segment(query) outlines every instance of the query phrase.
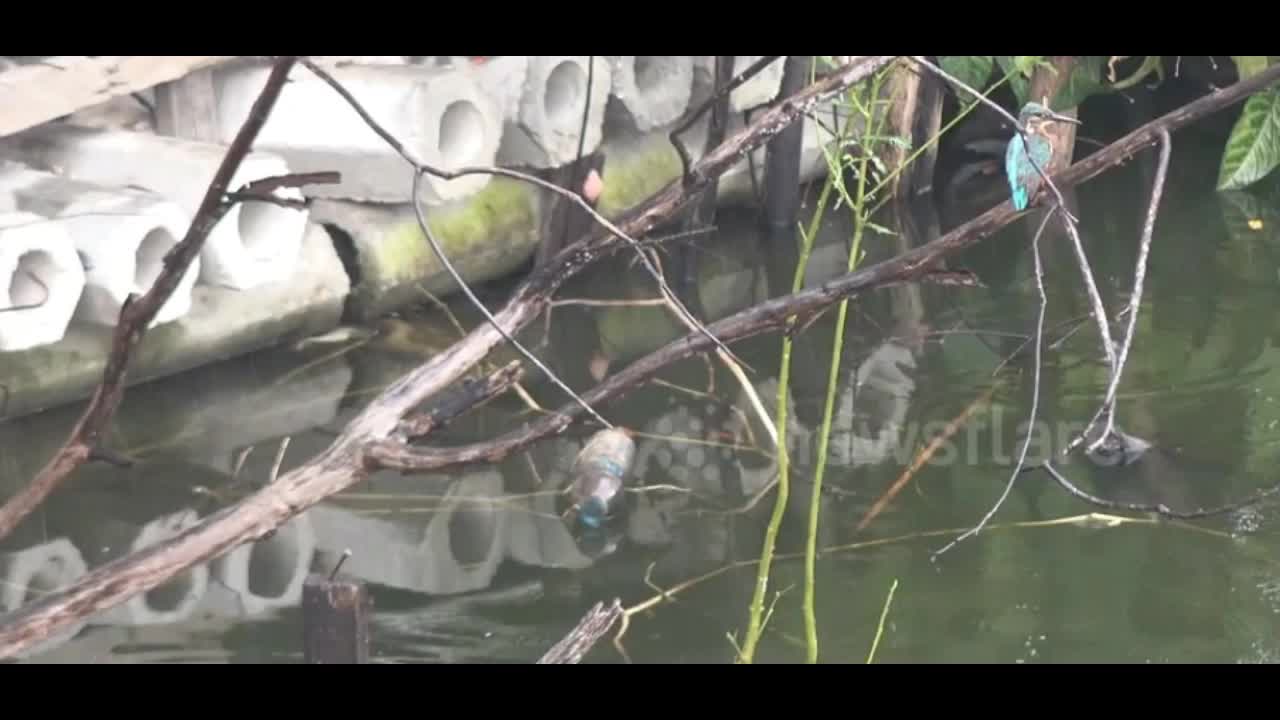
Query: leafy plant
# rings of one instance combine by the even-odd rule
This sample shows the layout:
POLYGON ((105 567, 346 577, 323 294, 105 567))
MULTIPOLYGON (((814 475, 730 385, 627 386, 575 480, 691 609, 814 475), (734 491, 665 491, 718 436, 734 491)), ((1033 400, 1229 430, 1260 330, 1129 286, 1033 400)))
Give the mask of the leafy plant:
MULTIPOLYGON (((1232 130, 1222 156, 1217 186, 1219 190, 1238 190, 1252 185, 1266 177, 1280 165, 1280 88, 1273 87, 1255 94, 1248 99, 1232 130)), ((1250 56, 1232 56, 1241 80, 1251 77, 1280 62, 1280 57, 1250 56)))
POLYGON ((1280 89, 1268 89, 1249 97, 1232 131, 1223 154, 1218 179, 1218 190, 1240 189, 1255 183, 1270 174, 1280 163, 1280 89))

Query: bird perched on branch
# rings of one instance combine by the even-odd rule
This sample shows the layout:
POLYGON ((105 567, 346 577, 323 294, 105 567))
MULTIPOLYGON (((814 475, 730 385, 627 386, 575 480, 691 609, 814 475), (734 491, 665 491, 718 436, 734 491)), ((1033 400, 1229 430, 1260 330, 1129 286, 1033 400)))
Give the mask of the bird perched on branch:
POLYGON ((1005 157, 1005 170, 1011 190, 1013 205, 1016 211, 1025 210, 1038 191, 1043 181, 1041 173, 1048 174, 1054 150, 1050 132, 1054 122, 1080 123, 1076 119, 1056 113, 1039 103, 1029 102, 1022 109, 1017 118, 1026 131, 1025 144, 1021 134, 1015 134, 1007 146, 1005 157))

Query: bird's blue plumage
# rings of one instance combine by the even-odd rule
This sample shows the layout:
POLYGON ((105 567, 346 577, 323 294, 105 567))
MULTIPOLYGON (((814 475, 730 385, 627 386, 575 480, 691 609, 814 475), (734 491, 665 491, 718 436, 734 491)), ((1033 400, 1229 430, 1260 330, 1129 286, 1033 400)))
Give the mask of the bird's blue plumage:
POLYGON ((1005 160, 1005 170, 1010 185, 1013 207, 1018 211, 1025 210, 1042 180, 1040 172, 1047 172, 1052 153, 1052 147, 1048 139, 1029 133, 1024 147, 1022 136, 1016 135, 1012 138, 1007 148, 1005 160), (1029 158, 1034 159, 1034 166, 1029 158), (1027 154, 1028 147, 1032 153, 1027 154))

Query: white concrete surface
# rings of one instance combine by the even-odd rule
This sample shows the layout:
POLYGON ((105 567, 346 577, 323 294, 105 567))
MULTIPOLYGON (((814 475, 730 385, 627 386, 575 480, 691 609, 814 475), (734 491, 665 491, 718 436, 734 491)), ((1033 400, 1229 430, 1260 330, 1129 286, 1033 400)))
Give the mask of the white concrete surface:
POLYGON ((521 101, 526 89, 530 65, 544 59, 539 57, 517 56, 501 56, 490 59, 482 64, 466 63, 458 69, 471 74, 480 90, 493 99, 502 115, 504 123, 513 122, 519 114, 521 101))
MULTIPOLYGON (((114 189, 35 170, 13 163, 0 163, 0 192, 10 191, 21 209, 37 213, 60 224, 70 236, 85 270, 86 286, 73 319, 99 325, 114 326, 125 301, 133 292, 140 295, 148 291, 162 270, 165 255, 183 238, 190 225, 190 217, 180 206, 154 193, 130 188, 114 189)), ((201 270, 197 257, 151 324, 158 325, 172 321, 189 313, 193 287, 201 270)))
POLYGON ((14 212, 0 214, 0 352, 23 350, 58 342, 65 334, 85 287, 85 274, 71 238, 64 225, 33 213, 14 212))
MULTIPOLYGON (((494 165, 503 123, 500 103, 481 90, 471 72, 443 71, 419 66, 351 65, 329 69, 333 75, 380 125, 404 145, 417 161, 448 172, 465 166, 494 165)), ((294 172, 339 171, 342 183, 307 187, 309 196, 400 204, 411 201, 413 169, 336 91, 305 68, 297 68, 282 92, 254 146, 286 157, 294 172)), ((213 76, 218 99, 218 123, 223 142, 229 142, 241 126, 270 72, 266 66, 220 68, 213 76)), ((425 177, 423 202, 438 204, 465 198, 483 188, 492 177, 478 173, 447 181, 425 177)))
MULTIPOLYGON (((135 186, 161 195, 175 202, 187 213, 194 217, 227 150, 224 146, 136 132, 88 129, 67 125, 49 124, 0 142, 0 155, 42 170, 50 171, 83 181, 110 186, 135 186)), ((288 280, 294 272, 306 226, 308 212, 263 202, 237 203, 214 228, 202 249, 200 282, 242 290, 288 280)), ((233 191, 251 181, 294 171, 280 156, 254 151, 244 159, 228 188, 233 191)), ((303 199, 295 188, 276 191, 278 196, 303 199)))
POLYGON ((517 113, 509 117, 499 156, 500 163, 541 168, 559 167, 576 159, 583 128, 584 107, 588 112, 583 153, 592 153, 602 142, 605 113, 613 82, 613 66, 606 56, 595 56, 593 60, 587 56, 535 56, 528 58, 527 72, 518 101, 517 113), (588 69, 591 81, 588 95, 588 69))
POLYGON ((619 112, 641 133, 675 122, 688 108, 693 90, 694 56, 609 56, 609 62, 612 73, 612 97, 619 112))
MULTIPOLYGON (((738 113, 764 105, 776 99, 780 87, 787 56, 782 56, 774 60, 763 70, 748 81, 730 93, 730 112, 738 113)), ((715 66, 715 56, 696 56, 694 67, 694 92, 690 103, 691 109, 710 99, 713 95, 715 66)), ((734 56, 730 77, 735 77, 746 70, 764 56, 734 56)))

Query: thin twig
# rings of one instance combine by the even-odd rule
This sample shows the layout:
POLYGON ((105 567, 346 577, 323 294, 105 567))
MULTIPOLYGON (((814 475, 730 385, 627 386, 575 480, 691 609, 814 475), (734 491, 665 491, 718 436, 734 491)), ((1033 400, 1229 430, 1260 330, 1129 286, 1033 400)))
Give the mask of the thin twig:
MULTIPOLYGON (((1153 237, 1154 226, 1166 179, 1171 152, 1171 139, 1167 130, 1161 129, 1160 134, 1160 153, 1134 274, 1134 284, 1128 308, 1128 322, 1125 338, 1120 350, 1115 371, 1112 375, 1103 407, 1107 414, 1106 426, 1096 441, 1087 449, 1091 452, 1097 449, 1114 430, 1115 400, 1120 380, 1135 332, 1138 313, 1141 302, 1149 252, 1153 237)), ((1081 436, 1087 435, 1097 420, 1096 415, 1081 436)))
POLYGON ((1011 491, 1025 462, 1035 425, 1039 399, 1042 341, 1047 299, 1043 281, 1043 270, 1039 245, 1039 241, 1048 222, 1057 208, 1053 208, 1045 215, 1033 239, 1033 255, 1035 263, 1037 286, 1040 300, 1036 333, 1032 404, 1027 425, 1027 432, 1018 461, 1001 495, 993 506, 974 528, 956 538, 933 554, 931 560, 936 561, 937 557, 967 538, 978 534, 981 530, 998 511, 1011 491))
POLYGON ((705 101, 678 126, 669 133, 669 138, 676 150, 681 162, 681 179, 687 185, 693 182, 693 178, 690 170, 691 158, 679 135, 685 132, 722 98, 749 80, 782 56, 764 56, 732 79, 705 101))
POLYGON ((614 425, 604 418, 551 370, 504 329, 489 310, 479 299, 451 263, 435 236, 423 212, 421 200, 421 181, 425 171, 419 166, 414 174, 412 185, 412 203, 417 221, 419 226, 441 263, 451 275, 458 286, 495 329, 515 348, 540 370, 556 385, 606 428, 613 429, 614 425))
POLYGON ((1260 491, 1242 501, 1210 509, 1199 509, 1191 511, 1175 511, 1163 503, 1149 504, 1127 503, 1108 500, 1090 494, 1080 489, 1070 482, 1049 462, 1045 462, 1035 467, 1029 467, 1024 470, 1043 469, 1066 491, 1079 499, 1096 506, 1114 510, 1122 510, 1134 512, 1149 512, 1173 519, 1188 520, 1220 515, 1254 505, 1267 498, 1280 492, 1280 483, 1260 491))

